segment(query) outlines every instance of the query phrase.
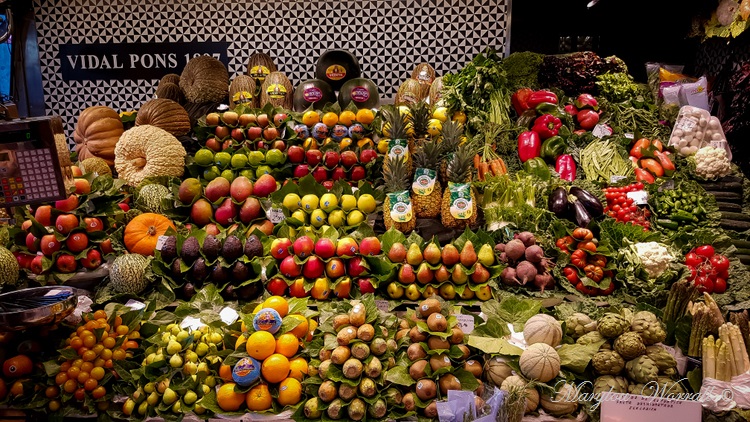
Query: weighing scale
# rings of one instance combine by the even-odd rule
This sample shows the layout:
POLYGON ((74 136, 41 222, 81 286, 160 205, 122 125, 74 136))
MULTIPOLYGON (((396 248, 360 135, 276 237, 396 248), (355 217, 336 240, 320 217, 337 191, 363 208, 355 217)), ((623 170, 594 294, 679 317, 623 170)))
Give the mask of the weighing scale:
POLYGON ((57 116, 45 116, 5 121, 0 121, 0 207, 8 208, 18 206, 46 203, 67 198, 65 182, 58 156, 55 137, 65 138, 61 119, 57 116))

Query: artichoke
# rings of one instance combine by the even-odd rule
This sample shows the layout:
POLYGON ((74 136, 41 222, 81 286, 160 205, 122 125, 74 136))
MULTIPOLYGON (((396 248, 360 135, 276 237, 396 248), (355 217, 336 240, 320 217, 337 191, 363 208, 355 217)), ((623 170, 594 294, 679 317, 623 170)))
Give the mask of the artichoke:
POLYGON ((652 383, 648 384, 630 384, 628 387, 628 393, 630 394, 648 396, 653 396, 657 393, 656 386, 652 383))
POLYGON ((634 316, 634 315, 633 311, 627 308, 622 308, 619 314, 628 321, 629 324, 631 324, 633 320, 634 316))
POLYGON ((625 366, 629 379, 641 384, 646 384, 657 379, 658 375, 658 368, 652 359, 644 355, 643 355, 627 362, 625 366))
POLYGON ((615 339, 613 346, 614 348, 625 360, 630 360, 646 353, 646 346, 638 333, 634 332, 627 332, 615 339))
POLYGON ((576 340, 576 344, 583 345, 587 345, 596 343, 606 340, 598 331, 593 331, 583 335, 576 340))
POLYGON ((595 331, 597 324, 589 316, 582 313, 574 313, 566 318, 565 322, 566 324, 566 333, 573 338, 578 338, 587 333, 595 331))
POLYGON ((599 394, 607 392, 616 393, 628 393, 628 383, 625 378, 620 376, 605 375, 597 378, 594 382, 593 386, 593 390, 594 394, 599 394))
POLYGON ((654 361, 658 368, 660 372, 664 373, 663 372, 676 367, 676 359, 663 347, 656 345, 646 347, 646 355, 654 361))
POLYGON ((663 397, 670 395, 684 394, 685 391, 681 383, 670 378, 666 376, 660 376, 656 379, 660 390, 660 395, 663 397))
POLYGON ((625 365, 625 361, 620 354, 615 351, 609 350, 604 350, 596 353, 592 358, 592 365, 597 373, 603 375, 617 375, 622 371, 625 365))
POLYGON ((624 317, 618 314, 612 313, 607 313, 597 322, 597 329, 602 336, 606 338, 615 338, 620 336, 630 328, 630 322, 624 317))
POLYGON ((646 345, 652 345, 664 341, 666 337, 666 332, 657 317, 653 313, 646 311, 642 311, 635 314, 631 326, 631 330, 639 333, 646 345))

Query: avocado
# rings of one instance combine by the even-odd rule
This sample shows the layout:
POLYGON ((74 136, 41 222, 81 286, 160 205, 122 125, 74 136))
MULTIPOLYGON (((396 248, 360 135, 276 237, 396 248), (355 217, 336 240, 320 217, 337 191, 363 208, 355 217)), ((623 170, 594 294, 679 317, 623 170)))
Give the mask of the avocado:
POLYGON ((221 241, 213 235, 207 235, 203 243, 203 254, 210 262, 216 259, 221 251, 222 245, 221 241))
POLYGON ((200 256, 200 246, 197 238, 193 237, 189 237, 183 242, 180 256, 187 264, 191 264, 197 260, 200 256))
POLYGON ((180 258, 176 258, 172 263, 170 268, 171 272, 172 278, 176 280, 181 280, 182 278, 181 264, 182 262, 180 258))
POLYGON ((258 257, 263 255, 263 247, 258 237, 254 234, 247 238, 244 248, 244 254, 249 258, 253 258, 257 256, 258 257))
POLYGON ((339 92, 338 100, 339 104, 342 109, 353 103, 358 109, 369 108, 378 108, 380 104, 380 96, 377 85, 371 79, 361 78, 356 78, 348 81, 342 86, 339 92))
POLYGON ((235 300, 237 299, 237 295, 235 291, 234 286, 230 285, 228 285, 222 290, 221 295, 225 300, 235 300))
POLYGON ((243 252, 242 248, 242 244, 239 238, 233 235, 229 235, 225 240, 223 246, 221 250, 221 254, 227 262, 232 262, 241 256, 243 252))
POLYGON ((241 261, 237 261, 232 267, 231 273, 232 279, 236 282, 243 282, 249 279, 251 273, 250 268, 241 261))
POLYGON ((258 296, 262 292, 263 286, 261 282, 255 282, 237 289, 237 293, 240 299, 245 300, 250 300, 258 296))
POLYGON ((191 274, 192 278, 196 281, 200 281, 201 282, 206 279, 209 273, 209 270, 203 257, 199 257, 201 258, 196 259, 191 269, 191 274))
POLYGON ((327 82, 320 79, 311 79, 302 82, 298 85, 294 92, 293 102, 295 111, 300 112, 305 111, 308 107, 312 106, 318 109, 322 109, 324 105, 336 102, 336 97, 333 89, 327 82))
POLYGON ((183 286, 182 291, 182 293, 185 299, 188 300, 192 298, 195 294, 196 293, 196 289, 194 285, 192 283, 188 282, 183 286))
POLYGON ((227 282, 230 278, 231 271, 227 268, 222 267, 222 266, 218 264, 212 267, 211 272, 210 281, 217 285, 227 282))
POLYGON ((177 241, 176 236, 167 236, 164 242, 160 251, 161 259, 166 263, 171 263, 177 256, 177 241))

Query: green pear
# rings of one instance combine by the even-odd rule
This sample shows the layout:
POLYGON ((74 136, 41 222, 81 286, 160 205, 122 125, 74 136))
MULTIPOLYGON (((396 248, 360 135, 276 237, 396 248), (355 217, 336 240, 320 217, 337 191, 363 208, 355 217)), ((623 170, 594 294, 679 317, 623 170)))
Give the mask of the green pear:
POLYGON ((178 396, 176 392, 170 388, 167 387, 162 397, 162 402, 166 405, 171 405, 177 401, 178 400, 178 396))
POLYGON ((198 366, 196 363, 190 362, 185 362, 183 366, 183 371, 185 374, 192 375, 197 374, 198 370, 198 366))
POLYGON ((488 244, 484 244, 480 249, 477 256, 480 263, 485 267, 491 267, 495 262, 495 256, 493 247, 488 244))
POLYGON ((148 394, 150 394, 154 392, 156 386, 154 382, 148 382, 143 388, 144 392, 148 394))
POLYGON ((159 394, 155 391, 152 391, 146 400, 149 406, 156 406, 156 404, 158 404, 160 398, 159 394))
POLYGON ((146 415, 148 412, 149 406, 147 402, 145 401, 141 403, 138 408, 138 413, 141 415, 146 415))
POLYGON ((166 350, 167 354, 172 355, 174 355, 178 353, 182 350, 182 345, 178 342, 173 340, 168 343, 166 350))
POLYGON ((190 335, 189 331, 183 330, 176 335, 177 339, 178 342, 182 343, 187 340, 190 335))
POLYGON ((187 406, 191 405, 196 402, 198 398, 196 393, 191 390, 187 390, 183 397, 183 401, 187 406))
POLYGON ((179 368, 183 366, 183 361, 182 357, 178 354, 175 354, 170 358, 169 363, 172 368, 179 368))
POLYGON ((188 350, 185 354, 185 360, 188 362, 197 363, 199 357, 196 352, 192 351, 193 350, 188 350))
POLYGON ((201 357, 205 356, 209 351, 209 347, 207 343, 201 342, 196 346, 195 351, 198 356, 201 357))
POLYGON ((181 405, 182 404, 178 401, 173 404, 172 409, 173 413, 179 414, 182 413, 181 405))
POLYGON ((416 267, 423 262, 423 254, 418 244, 412 243, 407 252, 406 260, 411 266, 416 267))

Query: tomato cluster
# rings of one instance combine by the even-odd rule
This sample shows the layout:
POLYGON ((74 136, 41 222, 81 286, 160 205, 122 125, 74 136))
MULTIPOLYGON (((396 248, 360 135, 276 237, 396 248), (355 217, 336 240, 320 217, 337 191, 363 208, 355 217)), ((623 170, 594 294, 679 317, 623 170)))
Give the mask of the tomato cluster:
POLYGON ((628 197, 626 193, 644 190, 644 183, 638 182, 622 187, 609 187, 604 189, 607 205, 604 210, 607 215, 621 222, 642 226, 646 230, 650 230, 650 224, 649 219, 651 214, 648 209, 639 207, 635 204, 633 199, 628 197))
POLYGON ((576 228, 571 235, 565 236, 556 241, 556 245, 564 254, 570 254, 570 265, 563 267, 563 275, 578 291, 588 296, 609 295, 614 291, 613 271, 605 269, 608 261, 604 255, 597 253, 597 242, 590 229, 576 228), (609 278, 609 282, 604 289, 584 284, 580 274, 597 284, 609 278))
POLYGON ((716 254, 714 248, 710 245, 703 245, 692 249, 685 257, 685 263, 690 271, 689 281, 693 281, 701 292, 714 293, 724 293, 727 288, 727 282, 729 275, 729 270, 730 262, 726 256, 720 254, 716 254))

